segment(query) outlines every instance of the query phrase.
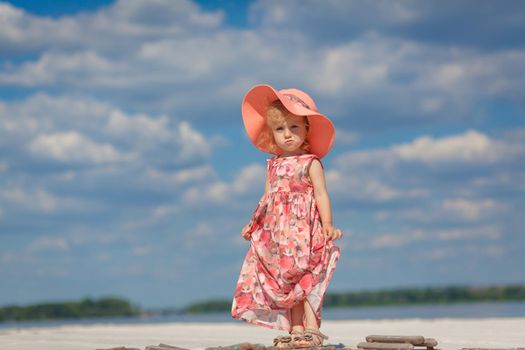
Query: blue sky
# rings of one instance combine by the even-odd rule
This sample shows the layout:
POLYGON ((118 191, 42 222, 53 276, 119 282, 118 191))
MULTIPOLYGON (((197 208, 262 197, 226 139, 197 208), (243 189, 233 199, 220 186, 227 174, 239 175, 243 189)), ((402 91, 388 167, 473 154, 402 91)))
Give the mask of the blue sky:
POLYGON ((309 92, 322 112, 331 118, 337 129, 334 149, 323 159, 335 222, 346 234, 339 243, 342 255, 328 291, 339 291, 454 284, 483 285, 499 283, 525 283, 523 268, 525 184, 525 42, 519 34, 525 31, 525 4, 520 1, 388 1, 305 1, 201 2, 158 0, 132 0, 124 1, 0 1, 0 281, 0 305, 119 294, 145 307, 180 306, 206 298, 231 298, 248 245, 239 235, 263 191, 266 155, 252 147, 242 128, 240 105, 244 93, 252 86, 264 82, 279 88, 296 87, 309 92))

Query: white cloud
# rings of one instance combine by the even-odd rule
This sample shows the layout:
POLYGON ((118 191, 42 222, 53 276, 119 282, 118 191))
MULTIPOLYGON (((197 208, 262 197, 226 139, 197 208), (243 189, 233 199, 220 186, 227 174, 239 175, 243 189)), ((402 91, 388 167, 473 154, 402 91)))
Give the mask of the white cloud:
POLYGON ((209 157, 212 153, 212 143, 209 142, 204 135, 194 130, 188 122, 182 121, 184 122, 179 123, 178 128, 175 135, 177 142, 180 147, 176 152, 178 160, 183 161, 194 159, 196 157, 209 157))
POLYGON ((16 187, 0 189, 0 197, 4 204, 4 208, 11 208, 14 206, 18 206, 32 210, 48 213, 56 211, 62 201, 54 195, 41 188, 37 188, 33 190, 26 190, 18 186, 16 187))
MULTIPOLYGON (((4 210, 14 217, 17 209, 21 209, 23 213, 27 213, 36 212, 46 214, 63 214, 74 211, 87 210, 93 206, 89 199, 78 198, 73 196, 61 195, 56 194, 39 186, 24 185, 20 183, 13 182, 8 186, 0 187, 0 202, 3 204, 0 210, 4 210)), ((23 220, 25 220, 25 214, 22 214, 23 220)))
POLYGON ((42 236, 32 241, 28 247, 27 250, 32 253, 41 252, 62 252, 70 250, 70 246, 68 242, 62 237, 58 237, 42 236))
POLYGON ((491 163, 502 159, 507 156, 513 156, 505 144, 493 140, 481 133, 474 130, 468 130, 463 134, 441 138, 436 140, 432 137, 426 136, 419 137, 410 143, 392 147, 392 154, 401 160, 423 162, 429 164, 436 164, 461 162, 480 163, 491 163))
POLYGON ((186 190, 182 195, 183 203, 190 206, 214 206, 227 204, 232 199, 232 194, 230 186, 226 182, 218 181, 207 185, 203 185, 196 187, 192 187, 186 190))
POLYGON ((208 187, 206 192, 207 198, 211 199, 213 202, 218 203, 223 203, 227 201, 230 194, 229 192, 229 188, 227 184, 219 182, 212 184, 208 187))
POLYGON ((0 161, 0 173, 3 173, 8 171, 9 169, 9 163, 8 165, 7 161, 0 161))
POLYGON ((454 199, 447 199, 442 202, 442 207, 447 214, 451 215, 458 216, 467 220, 473 221, 489 215, 493 215, 505 207, 501 204, 491 199, 471 200, 460 198, 456 198, 454 199))
POLYGON ((413 206, 392 211, 388 213, 378 217, 378 220, 384 219, 404 221, 418 223, 424 223, 428 225, 439 225, 445 223, 454 224, 483 223, 488 223, 493 222, 502 216, 508 210, 508 206, 505 202, 487 198, 483 198, 473 190, 474 198, 446 198, 442 200, 437 198, 422 205, 413 206))
POLYGON ((186 185, 197 182, 199 183, 205 181, 215 180, 217 176, 214 168, 208 164, 204 164, 198 166, 185 168, 171 172, 162 171, 154 168, 147 170, 147 176, 145 177, 145 181, 153 183, 162 187, 179 187, 182 185, 186 185))
MULTIPOLYGON (((366 90, 386 84, 390 67, 385 61, 374 60, 373 62, 368 61, 369 57, 360 43, 355 44, 351 44, 330 49, 323 53, 319 68, 314 76, 318 79, 318 84, 315 89, 323 94, 330 93, 339 93, 343 89, 350 88, 355 91, 360 89, 366 90)), ((313 85, 313 81, 309 82, 313 85)))
POLYGON ((336 130, 335 139, 335 143, 338 145, 349 145, 357 143, 360 139, 360 134, 354 131, 349 131, 341 128, 336 130))
POLYGON ((428 234, 422 230, 414 230, 411 232, 406 233, 390 234, 383 234, 377 235, 370 239, 370 243, 366 244, 369 248, 374 249, 396 249, 403 246, 411 244, 424 239, 428 239, 427 236, 428 234))
POLYGON ((180 212, 180 208, 178 206, 174 205, 163 205, 155 207, 152 211, 152 220, 156 221, 162 218, 165 218, 166 216, 176 214, 180 212))
POLYGON ((167 116, 162 116, 155 119, 143 114, 132 116, 128 116, 122 111, 115 109, 110 114, 108 120, 107 129, 110 134, 118 136, 123 136, 127 138, 142 138, 150 142, 157 140, 162 142, 168 140, 172 134, 170 133, 167 116))
POLYGON ((347 2, 334 0, 323 1, 321 6, 311 6, 316 2, 290 1, 285 2, 264 0, 262 1, 255 1, 251 8, 252 21, 259 23, 265 28, 269 29, 276 28, 281 29, 286 28, 294 30, 308 30, 315 23, 319 28, 338 29, 348 31, 350 35, 357 29, 373 25, 384 26, 407 23, 413 20, 419 19, 420 13, 419 9, 411 3, 395 2, 347 2))
MULTIPOLYGON (((450 236, 459 235, 452 228, 468 225, 486 226, 506 225, 509 220, 519 220, 515 200, 507 197, 501 193, 513 193, 520 198, 525 184, 521 159, 525 156, 525 142, 518 130, 511 135, 503 134, 492 137, 475 130, 469 130, 464 133, 440 137, 419 136, 405 143, 374 149, 346 152, 335 158, 332 164, 327 164, 326 176, 328 190, 333 201, 332 206, 338 221, 350 224, 361 217, 372 220, 372 227, 382 227, 386 225, 408 227, 422 227, 425 233, 445 225, 451 227, 450 236)), ((404 244, 419 237, 417 232, 410 231, 410 235, 394 235, 382 237, 375 243, 388 242, 395 246, 404 244)), ((492 232, 483 230, 479 233, 488 237, 492 232)))
POLYGON ((479 257, 492 259, 504 256, 508 249, 500 244, 472 244, 465 246, 432 247, 424 252, 415 252, 411 260, 415 262, 432 261, 441 263, 448 259, 460 256, 464 258, 468 256, 472 259, 472 257, 479 257))
POLYGON ((178 163, 203 160, 210 157, 214 149, 228 143, 221 135, 206 136, 192 127, 189 121, 179 121, 164 114, 156 117, 143 113, 129 114, 109 103, 89 97, 73 96, 51 96, 44 93, 38 93, 23 100, 8 102, 0 102, 0 145, 10 148, 24 149, 39 157, 67 162, 81 162, 99 164, 132 160, 136 161, 178 163))
POLYGON ((264 193, 264 186, 266 178, 266 168, 258 164, 252 164, 242 168, 239 172, 237 176, 234 180, 232 184, 232 188, 234 192, 238 194, 255 193, 264 193))
POLYGON ((40 157, 54 159, 58 161, 69 163, 69 162, 78 163, 109 163, 130 160, 134 159, 132 156, 122 154, 114 148, 111 144, 105 143, 100 144, 93 141, 87 137, 75 131, 40 135, 28 146, 28 150, 33 154, 40 157))
POLYGON ((192 229, 188 230, 178 237, 177 238, 178 242, 182 241, 182 243, 186 249, 194 249, 198 246, 203 246, 201 245, 205 242, 211 243, 214 242, 217 236, 217 229, 207 222, 199 222, 192 229))
POLYGON ((154 253, 156 249, 156 247, 152 245, 138 245, 134 247, 133 248, 133 255, 136 256, 145 256, 150 255, 154 253))
POLYGON ((115 70, 111 62, 94 52, 87 52, 68 54, 44 53, 36 62, 31 62, 23 63, 17 71, 0 75, 0 84, 28 86, 65 84, 83 85, 90 81, 89 77, 98 75, 103 76, 109 74, 115 70))
POLYGON ((472 165, 491 165, 517 159, 525 155, 525 142, 503 139, 499 140, 490 137, 476 130, 468 130, 461 134, 436 138, 429 136, 419 136, 410 142, 391 146, 387 148, 362 151, 349 152, 337 157, 336 164, 343 169, 370 167, 380 167, 386 169, 390 169, 401 166, 403 162, 413 162, 431 166, 455 166, 468 167, 472 165))
POLYGON ((85 133, 92 134, 97 134, 103 129, 107 119, 113 108, 108 102, 99 101, 87 96, 82 97, 69 95, 51 96, 45 93, 38 92, 24 99, 5 102, 0 101, 0 133, 2 140, 7 140, 11 143, 17 143, 24 142, 35 137, 38 133, 54 133, 65 129, 72 130, 81 130, 85 133))
POLYGON ((135 32, 160 35, 159 34, 171 35, 192 29, 205 28, 216 28, 221 22, 223 18, 223 13, 219 11, 211 13, 205 13, 200 11, 199 6, 190 1, 179 1, 175 2, 168 0, 155 0, 151 1, 131 0, 121 0, 106 9, 103 9, 98 13, 101 17, 106 15, 105 19, 110 23, 117 21, 126 26, 127 33, 132 34, 135 32))
MULTIPOLYGON (((480 186, 475 184, 482 180, 458 180, 457 187, 451 187, 441 193, 450 196, 441 203, 432 197, 440 188, 434 188, 435 167, 440 165, 440 173, 446 174, 446 166, 455 171, 475 166, 489 166, 514 160, 525 153, 525 144, 504 139, 495 139, 473 129, 461 134, 437 138, 422 136, 402 145, 394 145, 381 149, 348 152, 335 158, 334 166, 328 168, 325 174, 328 190, 332 197, 340 203, 346 200, 376 204, 401 202, 405 203, 414 202, 413 206, 404 204, 400 209, 392 211, 392 215, 419 222, 431 223, 445 220, 473 221, 497 216, 506 205, 490 199, 477 197, 480 186), (428 167, 425 173, 418 173, 422 166, 428 167), (470 197, 456 197, 462 194, 470 197), (414 168, 410 163, 417 164, 414 168)), ((262 166, 253 164, 240 169, 236 178, 229 183, 218 180, 208 185, 189 188, 184 195, 185 202, 195 205, 209 203, 224 203, 247 194, 257 195, 263 191, 265 175, 265 170, 262 166)), ((378 220, 384 220, 390 215, 383 211, 378 220)), ((478 169, 475 178, 483 175, 478 169)), ((491 174, 490 179, 501 175, 491 174)))
POLYGON ((247 196, 254 195, 258 198, 264 193, 264 189, 266 176, 266 168, 258 164, 251 164, 243 167, 239 170, 236 177, 230 182, 216 180, 208 184, 200 184, 187 189, 184 193, 183 200, 186 205, 199 206, 230 204, 247 196))
MULTIPOLYGON (((6 28, 0 42, 13 51, 15 46, 37 54, 35 59, 11 62, 0 73, 0 84, 31 86, 57 86, 65 89, 72 88, 87 95, 108 96, 136 109, 146 109, 166 114, 202 106, 204 96, 209 106, 205 112, 229 109, 253 82, 272 81, 277 85, 292 82, 315 95, 339 116, 351 115, 352 126, 368 122, 371 113, 383 124, 395 125, 397 121, 410 120, 422 123, 459 118, 474 120, 482 118, 474 107, 486 98, 501 97, 519 104, 523 102, 524 81, 521 67, 525 53, 519 50, 476 52, 468 48, 457 47, 453 50, 443 50, 442 46, 424 43, 369 30, 354 36, 350 33, 331 45, 313 44, 305 33, 293 30, 293 23, 288 20, 278 36, 268 26, 251 30, 222 27, 223 12, 204 12, 195 4, 188 1, 120 1, 91 13, 57 19, 32 16, 5 3, 6 28), (287 57, 294 57, 293 66, 287 57)), ((301 3, 301 11, 331 14, 335 23, 348 20, 340 14, 364 9, 368 16, 386 16, 384 20, 393 25, 403 23, 421 10, 417 6, 376 4, 372 5, 332 4, 322 7, 301 3)), ((259 3, 254 6, 261 15, 275 13, 275 9, 259 3)), ((287 17, 298 9, 288 4, 280 4, 283 14, 287 17)), ((361 18, 356 25, 365 27, 371 24, 361 18)), ((201 114, 184 118, 204 118, 201 114)), ((226 118, 227 113, 219 113, 219 118, 226 118)))
POLYGON ((439 240, 446 241, 454 240, 473 239, 478 239, 483 238, 491 240, 497 240, 501 238, 503 234, 500 228, 495 226, 481 226, 483 227, 462 228, 442 229, 438 229, 433 232, 433 236, 439 240))
POLYGON ((492 241, 500 240, 503 236, 501 228, 491 225, 486 226, 479 226, 463 228, 437 229, 425 229, 421 228, 402 230, 401 232, 389 233, 380 233, 372 235, 362 236, 353 236, 353 244, 350 245, 350 249, 354 251, 366 250, 393 249, 405 248, 409 246, 418 244, 425 241, 443 242, 465 240, 478 241, 482 239, 492 241))
POLYGON ((419 188, 415 187, 408 189, 398 189, 388 184, 379 177, 383 174, 376 173, 374 177, 360 173, 349 173, 337 167, 336 169, 327 171, 325 175, 328 189, 334 196, 334 198, 348 198, 359 199, 372 202, 386 202, 396 200, 415 198, 424 198, 429 196, 430 191, 424 188, 419 188))
POLYGON ((221 24, 224 16, 222 12, 202 12, 197 5, 189 1, 155 0, 151 1, 129 0, 121 0, 92 13, 83 13, 71 16, 65 16, 55 19, 30 15, 24 11, 6 3, 0 4, 0 11, 2 18, 0 25, 0 45, 15 52, 30 52, 47 47, 59 49, 70 49, 82 46, 88 46, 107 51, 117 51, 121 47, 129 48, 140 44, 141 39, 156 37, 172 37, 205 30, 213 30, 221 24), (118 47, 114 46, 115 41, 119 43, 118 47))

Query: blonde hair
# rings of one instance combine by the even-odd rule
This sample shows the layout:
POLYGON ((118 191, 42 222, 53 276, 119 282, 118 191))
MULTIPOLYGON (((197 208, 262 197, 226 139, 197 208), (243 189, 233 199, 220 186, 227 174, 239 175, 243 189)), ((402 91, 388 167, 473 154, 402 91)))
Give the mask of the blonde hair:
MULTIPOLYGON (((272 127, 283 122, 294 115, 286 109, 280 100, 276 100, 269 105, 266 111, 265 126, 258 136, 256 143, 258 147, 263 148, 267 147, 270 152, 276 154, 280 153, 280 149, 276 143, 273 136, 272 127)), ((303 151, 308 152, 310 151, 310 146, 307 136, 300 147, 303 151)), ((307 134, 309 129, 309 122, 307 117, 303 115, 305 122, 307 134)))

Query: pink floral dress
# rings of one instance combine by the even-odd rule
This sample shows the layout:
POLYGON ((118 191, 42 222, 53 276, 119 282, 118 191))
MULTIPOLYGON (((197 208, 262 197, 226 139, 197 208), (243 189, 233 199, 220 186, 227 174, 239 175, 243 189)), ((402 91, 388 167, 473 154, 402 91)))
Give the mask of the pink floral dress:
POLYGON ((324 237, 321 230, 322 226, 314 196, 313 187, 308 172, 312 159, 319 159, 311 153, 286 157, 274 157, 267 160, 267 169, 270 185, 269 193, 259 202, 250 221, 251 243, 242 266, 233 299, 231 312, 233 318, 275 329, 291 331, 291 308, 306 299, 314 310, 319 326, 321 322, 322 301, 340 255, 340 249, 324 237))

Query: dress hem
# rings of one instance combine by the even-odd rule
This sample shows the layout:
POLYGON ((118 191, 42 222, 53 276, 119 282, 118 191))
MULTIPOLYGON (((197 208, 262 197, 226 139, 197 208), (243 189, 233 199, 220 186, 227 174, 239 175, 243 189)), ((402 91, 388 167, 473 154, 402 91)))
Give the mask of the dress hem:
MULTIPOLYGON (((302 299, 295 304, 294 305, 301 303, 308 302, 314 313, 318 327, 321 327, 322 317, 323 302, 330 281, 333 275, 338 260, 340 256, 340 251, 339 247, 333 246, 330 252, 330 258, 326 273, 325 278, 302 299), (319 301, 312 304, 311 297, 315 297, 319 301)), ((254 312, 250 309, 245 309, 244 311, 238 312, 235 316, 232 314, 232 319, 240 320, 252 324, 263 326, 270 329, 276 329, 290 332, 292 327, 291 322, 291 317, 286 317, 290 325, 288 328, 279 326, 279 323, 273 323, 263 322, 256 318, 250 319, 241 316, 248 312, 254 312)), ((303 325, 305 324, 306 316, 304 313, 303 318, 303 325)), ((282 310, 288 310, 290 313, 291 308, 282 310)))

